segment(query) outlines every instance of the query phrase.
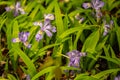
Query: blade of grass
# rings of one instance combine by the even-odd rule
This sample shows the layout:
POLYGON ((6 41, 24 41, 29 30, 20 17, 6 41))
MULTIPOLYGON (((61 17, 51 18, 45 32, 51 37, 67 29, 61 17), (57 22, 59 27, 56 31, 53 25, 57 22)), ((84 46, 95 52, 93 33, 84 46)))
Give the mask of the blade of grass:
POLYGON ((95 48, 99 40, 99 36, 100 36, 99 32, 99 28, 97 31, 95 31, 92 33, 91 34, 86 40, 84 43, 83 47, 82 48, 82 52, 88 52, 92 53, 95 52, 95 48))
POLYGON ((57 66, 52 66, 47 68, 46 68, 37 73, 35 76, 33 76, 31 80, 35 80, 46 73, 53 71, 56 67, 57 66))
POLYGON ((13 51, 17 53, 21 58, 27 66, 30 73, 31 77, 35 75, 36 73, 36 69, 34 65, 30 59, 21 49, 14 45, 12 49, 13 49, 13 51))
POLYGON ((55 4, 55 0, 51 2, 47 8, 45 12, 47 13, 51 13, 54 8, 55 4))
POLYGON ((120 71, 119 67, 118 69, 111 69, 103 71, 93 76, 95 78, 99 79, 105 76, 106 75, 111 73, 120 71))
POLYGON ((62 17, 59 5, 57 1, 55 0, 55 4, 54 2, 55 6, 55 18, 57 29, 57 36, 58 36, 64 32, 64 28, 63 24, 62 17))

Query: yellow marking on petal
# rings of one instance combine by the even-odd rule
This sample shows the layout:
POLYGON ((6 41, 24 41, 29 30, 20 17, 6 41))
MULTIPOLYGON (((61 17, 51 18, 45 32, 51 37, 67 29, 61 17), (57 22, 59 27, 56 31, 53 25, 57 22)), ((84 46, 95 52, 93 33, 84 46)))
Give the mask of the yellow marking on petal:
POLYGON ((43 31, 41 30, 40 29, 38 33, 40 34, 43 34, 43 31))
POLYGON ((88 7, 91 7, 91 3, 87 3, 88 7))
POLYGON ((51 20, 55 18, 54 17, 52 14, 50 17, 51 20))
POLYGON ((30 44, 26 41, 25 43, 24 41, 24 45, 27 46, 30 44))
POLYGON ((20 42, 20 39, 18 38, 14 39, 17 41, 15 42, 20 42))
POLYGON ((14 9, 14 6, 12 5, 9 7, 12 9, 14 9))

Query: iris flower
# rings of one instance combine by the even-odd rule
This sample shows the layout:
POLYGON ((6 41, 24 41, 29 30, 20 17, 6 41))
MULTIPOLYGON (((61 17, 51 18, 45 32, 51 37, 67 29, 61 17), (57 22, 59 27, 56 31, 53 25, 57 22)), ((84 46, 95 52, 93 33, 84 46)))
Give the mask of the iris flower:
POLYGON ((20 2, 18 2, 14 5, 10 5, 12 6, 5 7, 5 9, 7 12, 13 10, 14 12, 14 16, 18 16, 20 12, 20 14, 25 14, 25 12, 23 8, 21 7, 20 2))
POLYGON ((106 36, 109 32, 110 28, 112 27, 114 23, 113 24, 113 20, 111 20, 109 24, 106 24, 106 21, 104 27, 104 31, 103 35, 106 36))
POLYGON ((92 3, 92 9, 93 7, 96 11, 97 10, 103 7, 104 6, 104 2, 103 2, 99 0, 92 0, 91 5, 92 3))
POLYGON ((46 20, 44 23, 40 22, 35 22, 34 25, 39 26, 40 26, 40 30, 37 32, 36 36, 36 40, 39 41, 43 38, 44 33, 46 33, 48 37, 52 37, 52 33, 56 32, 56 28, 55 27, 51 27, 53 26, 49 23, 50 22, 46 20))
POLYGON ((75 17, 75 19, 79 21, 79 23, 82 23, 84 20, 85 19, 78 14, 76 14, 75 17))
POLYGON ((14 43, 18 42, 22 42, 27 48, 31 48, 31 44, 29 44, 27 40, 28 40, 29 32, 20 32, 18 36, 18 38, 13 38, 12 41, 14 43))
POLYGON ((115 80, 120 80, 120 74, 113 79, 115 80))
POLYGON ((36 26, 39 26, 40 28, 41 29, 37 32, 36 36, 35 36, 37 41, 40 41, 43 37, 44 33, 46 33, 48 37, 52 37, 53 34, 51 34, 56 32, 56 27, 52 26, 51 24, 51 20, 54 20, 54 16, 51 14, 46 15, 45 13, 44 18, 45 19, 43 24, 43 22, 36 22, 32 23, 36 26))
POLYGON ((91 7, 96 10, 98 10, 102 7, 104 6, 104 2, 103 2, 99 0, 92 0, 91 3, 83 3, 82 7, 83 5, 83 8, 87 9, 91 7))
POLYGON ((80 59, 82 56, 86 56, 86 53, 83 53, 76 50, 74 50, 72 51, 67 53, 67 55, 69 58, 69 62, 68 66, 75 67, 75 68, 79 68, 80 66, 80 59))

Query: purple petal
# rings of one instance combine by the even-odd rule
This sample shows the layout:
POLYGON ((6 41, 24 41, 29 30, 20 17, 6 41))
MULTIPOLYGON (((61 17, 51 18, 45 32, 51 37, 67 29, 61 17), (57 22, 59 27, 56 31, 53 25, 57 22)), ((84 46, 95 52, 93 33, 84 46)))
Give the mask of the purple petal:
POLYGON ((25 14, 25 12, 22 8, 18 8, 18 10, 19 10, 21 14, 25 14))
POLYGON ((5 7, 6 12, 7 11, 10 11, 12 9, 9 7, 5 7))
POLYGON ((30 75, 27 75, 26 78, 26 80, 30 80, 30 75))
POLYGON ((96 12, 96 17, 99 18, 103 17, 102 16, 102 13, 99 11, 96 12))
POLYGON ((97 10, 98 10, 102 7, 104 6, 104 2, 103 2, 99 0, 92 0, 92 7, 97 10))
POLYGON ((20 2, 17 2, 15 6, 15 8, 20 8, 20 2))
POLYGON ((30 44, 27 42, 22 43, 28 48, 31 48, 31 44, 30 44))
POLYGON ((52 29, 52 25, 50 24, 45 26, 44 25, 44 30, 51 30, 52 29))
POLYGON ((116 76, 114 80, 119 80, 118 76, 117 78, 116 76))
POLYGON ((45 20, 44 23, 44 27, 50 26, 51 25, 50 20, 45 20))
POLYGON ((79 23, 82 23, 84 20, 84 18, 80 18, 79 21, 79 23))
POLYGON ((13 43, 20 42, 20 39, 18 38, 13 38, 12 41, 13 43))
POLYGON ((45 20, 54 20, 54 15, 52 14, 45 14, 44 16, 45 20))
POLYGON ((109 24, 105 24, 105 28, 108 28, 109 30, 110 26, 109 24))
POLYGON ((14 11, 14 15, 15 17, 19 15, 19 11, 17 9, 14 11))
POLYGON ((56 32, 56 27, 52 27, 52 31, 51 29, 52 32, 56 32))
POLYGON ((104 2, 100 1, 99 2, 98 8, 99 7, 100 8, 104 6, 104 2))
POLYGON ((31 34, 29 32, 25 32, 25 35, 28 36, 31 34))
POLYGON ((91 3, 84 3, 82 4, 83 8, 87 9, 91 7, 91 3))
POLYGON ((26 42, 28 38, 29 34, 29 32, 20 32, 19 34, 19 38, 22 42, 26 42))
POLYGON ((106 36, 108 33, 108 31, 106 27, 104 30, 103 36, 106 36))
POLYGON ((52 34, 49 30, 45 30, 46 33, 48 37, 52 37, 52 34))
POLYGON ((80 56, 86 56, 86 53, 84 52, 80 52, 80 56))
POLYGON ((114 23, 114 21, 112 20, 110 20, 110 25, 113 25, 114 23))
POLYGON ((37 32, 36 36, 35 36, 37 41, 40 41, 43 37, 43 35, 38 33, 37 32))
POLYGON ((27 48, 31 48, 31 44, 28 44, 27 48))
POLYGON ((34 26, 38 26, 42 27, 43 25, 43 23, 41 22, 34 22, 33 24, 34 26))

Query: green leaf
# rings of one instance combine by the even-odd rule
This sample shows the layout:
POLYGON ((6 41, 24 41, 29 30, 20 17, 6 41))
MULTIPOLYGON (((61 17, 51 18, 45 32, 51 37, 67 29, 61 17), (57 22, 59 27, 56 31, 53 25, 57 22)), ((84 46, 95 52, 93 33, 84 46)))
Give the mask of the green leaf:
POLYGON ((32 12, 31 12, 30 16, 32 19, 33 20, 39 10, 39 5, 36 5, 36 6, 32 12))
POLYGON ((99 79, 107 75, 108 74, 115 72, 116 72, 120 71, 120 69, 118 68, 114 69, 111 69, 103 71, 102 71, 99 73, 93 76, 95 78, 99 79))
POLYGON ((16 38, 17 38, 19 33, 19 28, 18 23, 15 19, 15 21, 13 21, 13 36, 11 37, 16 38))
POLYGON ((1 32, 1 28, 2 28, 4 24, 7 19, 5 14, 4 14, 0 16, 0 23, 1 21, 0 26, 0 30, 1 32))
POLYGON ((120 27, 115 27, 117 28, 116 31, 117 38, 119 49, 120 51, 120 27))
POLYGON ((62 75, 62 71, 60 67, 56 67, 56 69, 54 71, 55 76, 55 80, 61 80, 62 75))
POLYGON ((109 47, 104 46, 103 48, 104 50, 105 56, 110 57, 109 51, 109 47))
POLYGON ((55 4, 55 1, 52 1, 47 8, 45 12, 47 13, 51 13, 54 8, 55 4))
POLYGON ((8 24, 6 24, 7 28, 6 35, 7 35, 7 39, 8 49, 11 49, 11 45, 12 35, 12 31, 13 23, 11 22, 8 24))
POLYGON ((89 53, 95 52, 95 50, 97 43, 98 43, 100 34, 99 33, 99 29, 96 31, 95 31, 92 33, 91 34, 86 40, 83 45, 82 52, 91 52, 89 53))
POLYGON ((48 56, 47 58, 46 56, 45 62, 41 65, 40 70, 44 69, 52 65, 53 65, 54 62, 52 57, 48 56))
POLYGON ((74 80, 98 80, 98 79, 91 76, 89 76, 86 74, 79 74, 81 75, 77 75, 74 80))
POLYGON ((51 80, 55 77, 54 76, 53 72, 50 72, 46 77, 45 75, 45 80, 51 80))
POLYGON ((27 66, 29 71, 30 71, 30 73, 31 77, 36 74, 36 69, 34 65, 27 55, 19 48, 18 47, 14 45, 12 49, 12 50, 18 54, 27 66))
POLYGON ((108 38, 108 36, 105 37, 100 41, 96 47, 96 51, 100 51, 104 46, 108 38))
MULTIPOLYGON (((18 22, 15 20, 13 20, 13 27, 12 38, 18 38, 19 30, 18 22)), ((18 54, 16 54, 16 52, 13 53, 9 55, 13 55, 9 58, 11 58, 12 65, 14 70, 16 70, 17 66, 16 64, 18 59, 18 54)), ((19 46, 19 43, 13 43, 13 45, 19 46)), ((11 41, 12 41, 12 40, 11 39, 11 41)))
POLYGON ((72 67, 64 66, 59 67, 63 70, 81 70, 78 68, 72 67))
MULTIPOLYGON (((76 51, 77 47, 77 43, 83 31, 83 29, 81 29, 77 32, 76 37, 76 38, 74 42, 74 48, 76 51)), ((81 26, 85 27, 85 24, 81 25, 81 26)))
POLYGON ((28 14, 36 5, 36 2, 34 1, 30 2, 29 2, 27 6, 26 4, 25 10, 28 14))
POLYGON ((84 25, 86 26, 85 27, 83 26, 78 25, 77 27, 71 28, 65 31, 59 36, 57 40, 60 41, 62 41, 60 40, 68 36, 73 33, 78 31, 82 29, 82 30, 85 29, 91 29, 91 26, 84 25))
POLYGON ((57 29, 57 36, 58 36, 64 32, 64 28, 62 18, 62 16, 59 5, 57 1, 55 1, 54 5, 55 3, 55 18, 57 29))
POLYGON ((2 1, 1 0, 0 5, 10 5, 12 3, 9 1, 2 1))
POLYGON ((99 57, 105 59, 108 61, 110 61, 118 65, 120 65, 120 59, 116 58, 113 58, 102 56, 99 57))
POLYGON ((17 80, 13 75, 9 74, 7 74, 8 79, 11 80, 17 80))
POLYGON ((48 45, 40 49, 37 53, 36 55, 35 53, 35 57, 33 58, 33 62, 34 60, 35 62, 34 58, 38 57, 41 56, 42 56, 46 53, 43 53, 44 51, 50 48, 61 44, 59 42, 58 44, 54 44, 48 45))
MULTIPOLYGON (((119 6, 120 5, 120 1, 117 1, 113 0, 113 2, 109 5, 110 11, 115 8, 119 6)), ((111 1, 112 0, 110 0, 110 1, 111 1)))
POLYGON ((53 66, 46 68, 37 73, 35 76, 33 76, 31 80, 34 80, 38 78, 46 73, 53 71, 56 67, 57 66, 53 66))

